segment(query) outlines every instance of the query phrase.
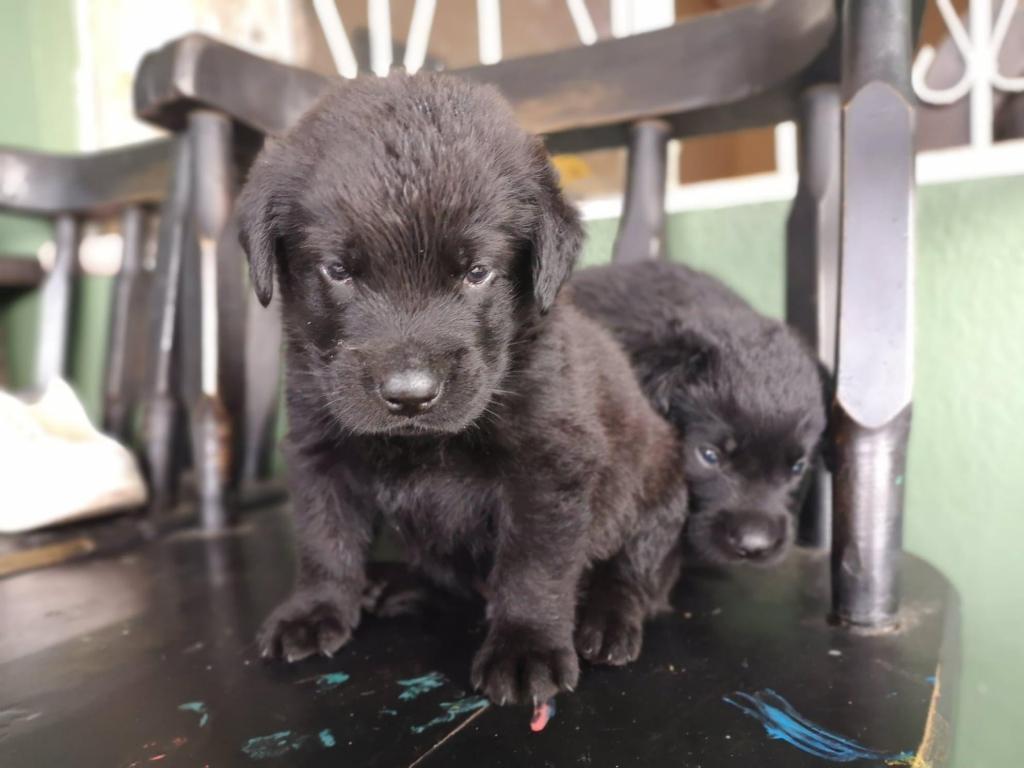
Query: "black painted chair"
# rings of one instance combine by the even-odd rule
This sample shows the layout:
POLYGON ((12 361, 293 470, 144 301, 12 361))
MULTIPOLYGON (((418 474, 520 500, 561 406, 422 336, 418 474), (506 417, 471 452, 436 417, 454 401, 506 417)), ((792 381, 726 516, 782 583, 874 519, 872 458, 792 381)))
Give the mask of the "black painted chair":
MULTIPOLYGON (((909 63, 916 6, 878 1, 850 5, 842 25, 832 4, 809 0, 764 0, 662 30, 582 48, 461 70, 455 74, 496 85, 511 102, 524 126, 545 136, 552 153, 624 145, 630 148, 625 202, 613 258, 620 261, 664 255, 665 149, 668 139, 798 120, 801 129, 800 186, 790 219, 787 313, 831 370, 842 360, 837 377, 836 560, 837 613, 852 624, 879 625, 896 614, 895 575, 889 565, 899 548, 902 487, 878 477, 878 461, 886 461, 885 478, 902 477, 910 406, 910 193, 913 181, 913 110, 909 92, 909 63), (845 232, 846 269, 840 274, 840 231, 845 232)), ((136 110, 141 119, 193 136, 192 144, 219 142, 210 171, 196 181, 196 194, 230 197, 233 187, 228 146, 233 130, 241 146, 289 127, 329 85, 329 78, 262 59, 196 34, 171 43, 142 61, 136 81, 136 110)), ((831 505, 827 482, 821 482, 803 522, 804 540, 822 546, 830 540, 831 505)), ((279 362, 262 325, 249 336, 259 338, 260 359, 247 358, 249 383, 273 381, 279 362)), ((264 436, 278 396, 268 387, 250 399, 245 435, 264 436)), ((201 238, 218 238, 227 223, 227 204, 220 198, 201 238)), ((245 439, 250 451, 265 451, 265 441, 245 439)), ((216 419, 223 410, 207 407, 205 418, 216 419)), ((261 463, 249 456, 243 463, 251 469, 261 463)), ((193 200, 195 211, 210 207, 193 200)))
POLYGON ((147 324, 138 322, 138 313, 146 311, 146 281, 142 261, 146 231, 160 206, 169 174, 170 142, 162 140, 109 151, 83 155, 57 155, 0 147, 0 210, 54 222, 55 257, 53 265, 45 271, 35 258, 7 257, 3 262, 4 286, 26 288, 38 287, 41 297, 36 357, 31 388, 42 389, 52 378, 65 375, 68 360, 73 281, 76 275, 82 225, 88 221, 121 219, 119 228, 123 238, 122 268, 117 276, 103 389, 102 427, 115 436, 130 442, 133 407, 143 400, 147 324))
MULTIPOLYGON (((663 257, 665 150, 668 139, 797 120, 800 128, 799 185, 788 223, 787 315, 836 374, 831 444, 834 474, 821 476, 801 525, 807 547, 778 570, 688 574, 675 595, 676 612, 651 628, 642 660, 622 673, 591 671, 543 740, 529 742, 515 713, 472 700, 459 690, 469 656, 446 628, 370 621, 352 647, 314 671, 325 673, 340 665, 358 681, 340 714, 355 715, 348 759, 359 764, 475 765, 488 752, 497 764, 567 763, 720 764, 746 757, 771 765, 818 766, 826 755, 910 765, 941 765, 948 755, 957 674, 957 597, 945 579, 925 563, 901 552, 903 477, 911 408, 913 119, 909 82, 911 44, 921 6, 897 0, 761 0, 659 31, 456 73, 498 86, 528 129, 544 135, 553 152, 628 145, 629 171, 615 260, 663 257), (426 740, 407 715, 381 699, 381 689, 425 666, 443 671, 447 725, 426 740), (799 750, 785 743, 783 721, 814 731, 799 750), (380 735, 382 706, 405 728, 399 736, 380 735), (607 724, 633 718, 629 729, 611 734, 607 724), (767 688, 801 699, 797 711, 767 688)), ((136 75, 136 111, 140 117, 179 135, 161 231, 159 304, 164 332, 173 330, 192 432, 201 519, 211 542, 192 540, 177 551, 184 566, 161 562, 165 578, 187 578, 178 598, 202 614, 228 601, 230 631, 249 634, 286 585, 255 591, 289 559, 279 507, 254 511, 241 529, 232 524, 226 489, 261 476, 278 401, 280 330, 274 314, 242 308, 242 260, 230 221, 234 186, 264 136, 287 129, 329 85, 329 79, 245 53, 202 36, 188 36, 147 56, 136 75), (196 568, 211 580, 197 583, 196 568)), ((313 732, 315 716, 296 691, 307 671, 282 670, 277 678, 239 674, 231 706, 252 710, 242 698, 269 696, 305 713, 289 733, 313 732)), ((308 735, 281 747, 311 766, 332 761, 331 750, 308 735)), ((141 721, 159 722, 160 707, 129 685, 141 721)), ((208 629, 183 615, 166 627, 175 639, 208 629)), ((222 744, 206 741, 202 759, 220 755, 222 744)), ((173 490, 169 475, 160 493, 173 490)))

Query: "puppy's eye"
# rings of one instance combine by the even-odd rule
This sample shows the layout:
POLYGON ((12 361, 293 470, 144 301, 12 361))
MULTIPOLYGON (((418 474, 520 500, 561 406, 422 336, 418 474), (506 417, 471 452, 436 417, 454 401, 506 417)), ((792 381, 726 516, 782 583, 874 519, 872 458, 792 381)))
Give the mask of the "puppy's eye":
POLYGON ((698 458, 705 464, 710 467, 716 467, 720 464, 721 458, 718 450, 710 446, 702 446, 697 449, 698 458))
POLYGON ((471 267, 466 273, 464 279, 467 284, 475 286, 481 285, 487 282, 492 275, 492 271, 488 266, 477 264, 471 267))
POLYGON ((806 463, 804 459, 799 459, 791 465, 790 470, 792 475, 797 476, 802 475, 806 467, 806 463))
POLYGON ((344 282, 351 279, 351 275, 347 269, 339 262, 332 262, 321 266, 321 270, 328 279, 335 282, 344 282))

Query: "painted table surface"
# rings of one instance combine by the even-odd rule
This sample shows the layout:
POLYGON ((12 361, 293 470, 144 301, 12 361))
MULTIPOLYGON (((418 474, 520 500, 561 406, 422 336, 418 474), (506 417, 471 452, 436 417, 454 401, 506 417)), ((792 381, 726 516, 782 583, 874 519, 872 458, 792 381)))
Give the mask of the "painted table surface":
MULTIPOLYGON (((469 659, 483 636, 480 614, 447 603, 401 619, 366 618, 352 643, 333 658, 287 666, 260 662, 252 638, 261 619, 288 590, 292 563, 287 525, 276 507, 248 518, 238 530, 217 539, 186 532, 115 556, 53 567, 0 579, 0 767, 29 766, 424 766, 715 766, 938 765, 949 728, 938 711, 931 714, 931 756, 914 762, 930 713, 956 682, 949 623, 955 603, 943 579, 918 559, 906 558, 904 586, 910 611, 904 632, 873 637, 853 635, 825 622, 827 561, 802 552, 777 569, 687 572, 674 597, 675 611, 649 624, 642 659, 627 669, 585 668, 576 694, 558 697, 556 713, 542 733, 531 733, 527 707, 493 707, 468 689, 469 659), (939 682, 935 665, 947 653, 939 682)), ((391 566, 381 566, 382 576, 404 578, 391 566)))

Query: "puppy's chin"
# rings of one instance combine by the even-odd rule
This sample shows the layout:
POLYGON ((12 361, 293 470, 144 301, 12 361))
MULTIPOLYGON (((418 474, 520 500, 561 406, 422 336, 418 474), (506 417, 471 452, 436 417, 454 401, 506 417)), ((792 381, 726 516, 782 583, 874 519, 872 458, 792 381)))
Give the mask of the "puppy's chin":
POLYGON ((687 556, 702 564, 720 566, 745 565, 757 567, 770 567, 784 560, 792 548, 795 535, 795 527, 787 518, 785 535, 780 543, 769 552, 755 557, 741 556, 733 550, 721 539, 716 530, 717 516, 714 512, 692 514, 687 521, 684 536, 684 546, 687 556))

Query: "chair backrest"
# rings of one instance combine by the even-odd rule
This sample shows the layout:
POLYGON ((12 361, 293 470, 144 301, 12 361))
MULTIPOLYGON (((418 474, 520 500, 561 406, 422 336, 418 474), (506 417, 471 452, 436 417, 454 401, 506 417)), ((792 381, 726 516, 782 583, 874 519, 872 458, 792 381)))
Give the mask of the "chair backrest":
MULTIPOLYGON (((553 153, 625 145, 629 147, 629 167, 623 214, 615 249, 616 261, 664 255, 665 149, 670 138, 775 123, 796 115, 798 96, 816 60, 827 54, 837 26, 835 5, 817 0, 758 0, 753 3, 661 30, 573 49, 460 70, 453 73, 496 86, 509 101, 524 127, 543 136, 553 153)), ((202 35, 188 35, 144 57, 135 80, 135 112, 142 119, 176 132, 193 131, 197 115, 215 113, 234 126, 235 143, 252 148, 263 135, 280 133, 292 125, 332 83, 331 78, 249 54, 202 35)), ((272 341, 274 317, 254 310, 247 313, 245 436, 231 440, 243 453, 235 459, 248 479, 267 466, 267 437, 271 434, 278 397, 275 383, 280 361, 272 341)))
POLYGON ((41 304, 37 350, 32 385, 42 389, 52 378, 65 375, 68 355, 72 283, 77 267, 82 225, 90 221, 107 220, 119 217, 123 244, 122 264, 116 286, 103 388, 103 426, 111 433, 127 439, 132 407, 141 394, 142 355, 147 345, 146 324, 138 322, 138 314, 145 311, 142 283, 142 254, 148 220, 163 199, 169 176, 170 141, 160 140, 108 151, 75 155, 60 155, 0 147, 0 210, 50 220, 54 226, 55 253, 52 266, 44 270, 35 259, 6 259, 3 270, 12 280, 40 284, 41 304))

